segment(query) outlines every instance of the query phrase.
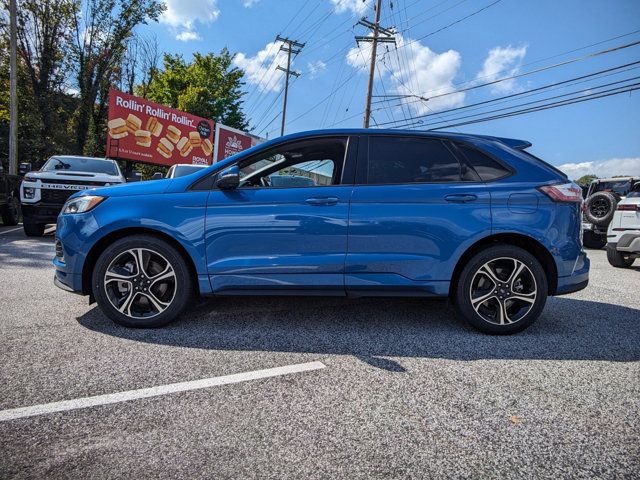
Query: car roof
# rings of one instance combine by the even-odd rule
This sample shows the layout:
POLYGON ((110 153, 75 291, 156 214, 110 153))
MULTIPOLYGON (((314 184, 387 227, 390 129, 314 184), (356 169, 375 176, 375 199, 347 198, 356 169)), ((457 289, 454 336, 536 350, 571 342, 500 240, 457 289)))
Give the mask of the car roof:
POLYGON ((57 155, 53 155, 51 158, 67 158, 83 160, 98 160, 105 161, 114 162, 115 160, 109 158, 99 157, 81 156, 77 155, 68 155, 61 154, 57 155))
POLYGON ((621 177, 603 178, 595 179, 592 181, 593 183, 604 182, 615 182, 633 180, 640 180, 640 177, 636 176, 623 176, 621 177))
POLYGON ((269 142, 301 139, 313 136, 342 135, 373 135, 396 136, 410 136, 432 138, 443 138, 462 141, 483 140, 496 141, 517 149, 524 149, 532 146, 532 143, 525 140, 476 134, 469 134, 454 132, 404 130, 392 129, 359 129, 352 128, 348 129, 329 129, 315 130, 299 132, 280 137, 269 142))

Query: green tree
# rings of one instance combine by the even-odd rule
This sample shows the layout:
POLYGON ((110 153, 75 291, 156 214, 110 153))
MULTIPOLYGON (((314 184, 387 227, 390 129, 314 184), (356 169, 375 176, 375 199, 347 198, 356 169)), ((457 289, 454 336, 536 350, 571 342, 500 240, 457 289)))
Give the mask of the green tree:
POLYGON ((122 63, 129 40, 132 36, 135 27, 156 20, 166 7, 160 0, 86 0, 86 5, 83 12, 77 12, 74 18, 74 45, 73 49, 79 95, 79 104, 76 110, 72 127, 75 132, 77 151, 87 154, 104 153, 106 139, 105 126, 108 107, 108 89, 118 83, 122 63))
POLYGON ((148 87, 146 98, 167 106, 206 118, 214 119, 234 128, 246 129, 247 122, 242 109, 242 79, 245 72, 233 66, 233 57, 227 49, 223 49, 218 56, 213 53, 203 54, 195 53, 192 62, 187 63, 181 55, 165 55, 162 70, 156 74, 148 87))
POLYGON ((581 186, 589 185, 593 180, 598 178, 596 175, 592 174, 587 174, 589 175, 584 175, 578 179, 576 181, 577 184, 581 186))
MULTIPOLYGON (((65 93, 66 86, 65 79, 70 67, 66 54, 70 47, 72 21, 80 5, 79 0, 19 0, 17 11, 17 50, 19 62, 19 102, 24 109, 19 109, 19 123, 29 127, 28 134, 35 139, 29 142, 20 131, 23 149, 30 145, 28 150, 31 155, 44 158, 68 146, 64 126, 68 118, 69 103, 73 101, 73 97, 65 93), (39 117, 37 122, 33 116, 39 117)), ((8 43, 8 19, 4 18, 2 22, 3 43, 8 43)))

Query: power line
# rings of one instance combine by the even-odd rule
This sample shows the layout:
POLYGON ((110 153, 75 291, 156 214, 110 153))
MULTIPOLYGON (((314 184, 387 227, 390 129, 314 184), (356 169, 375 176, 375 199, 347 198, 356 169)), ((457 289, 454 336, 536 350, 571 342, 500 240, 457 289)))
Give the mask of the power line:
MULTIPOLYGON (((529 71, 504 77, 496 80, 440 94, 431 96, 424 99, 426 101, 472 90, 500 83, 505 81, 523 77, 569 64, 622 50, 640 44, 640 41, 636 41, 631 43, 608 49, 580 57, 568 60, 529 71)), ((396 95, 392 98, 404 98, 416 95, 396 95)))
MULTIPOLYGON (((569 96, 575 95, 580 93, 591 92, 596 89, 601 89, 610 86, 628 82, 639 79, 640 76, 637 76, 618 81, 591 87, 584 89, 532 101, 491 110, 473 114, 462 116, 447 120, 445 121, 456 121, 465 119, 512 109, 556 99, 569 96)), ((628 85, 616 88, 624 88, 630 86, 628 85)), ((432 124, 442 123, 443 121, 435 122, 432 124)), ((594 92, 594 94, 599 93, 604 93, 602 92, 594 92)), ((402 126, 398 126, 400 129, 402 126)))
MULTIPOLYGON (((572 82, 597 76, 607 73, 627 68, 631 66, 640 64, 640 60, 622 65, 597 71, 592 73, 545 85, 531 89, 483 101, 439 111, 438 115, 446 114, 447 113, 466 109, 499 101, 524 95, 562 85, 568 84, 572 82)), ((407 120, 413 120, 432 116, 435 114, 425 114, 411 117, 407 120)), ((381 125, 389 124, 388 122, 381 125)))
POLYGON ((600 92, 599 94, 587 95, 574 99, 567 100, 546 105, 543 105, 522 110, 484 118, 458 123, 450 124, 429 129, 430 130, 437 130, 478 123, 516 116, 560 107, 583 102, 611 96, 633 91, 640 89, 640 83, 628 86, 630 87, 622 90, 608 93, 600 92))

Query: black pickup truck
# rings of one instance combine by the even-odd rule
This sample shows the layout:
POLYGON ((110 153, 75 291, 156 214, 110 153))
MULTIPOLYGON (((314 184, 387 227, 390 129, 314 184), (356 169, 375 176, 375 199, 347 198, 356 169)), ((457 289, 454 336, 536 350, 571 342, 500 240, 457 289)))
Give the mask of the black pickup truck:
POLYGON ((4 225, 13 226, 18 224, 20 215, 20 185, 22 178, 17 175, 10 175, 4 168, 0 161, 0 217, 4 225))

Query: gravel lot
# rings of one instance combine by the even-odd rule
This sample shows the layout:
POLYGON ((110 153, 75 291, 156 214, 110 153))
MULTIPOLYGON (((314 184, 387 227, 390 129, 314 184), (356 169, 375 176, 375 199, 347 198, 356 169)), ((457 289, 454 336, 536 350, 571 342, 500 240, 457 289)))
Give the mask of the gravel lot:
POLYGON ((60 291, 52 283, 53 238, 28 239, 14 227, 0 227, 0 410, 118 392, 313 361, 323 362, 324 369, 113 404, 0 422, 0 478, 136 478, 560 478, 638 478, 640 458, 640 266, 627 270, 609 267, 604 251, 591 251, 591 286, 577 294, 550 299, 540 320, 524 333, 509 337, 492 337, 477 333, 455 318, 447 302, 404 299, 228 298, 203 301, 193 306, 179 321, 164 329, 142 331, 116 327, 84 298, 60 291))

